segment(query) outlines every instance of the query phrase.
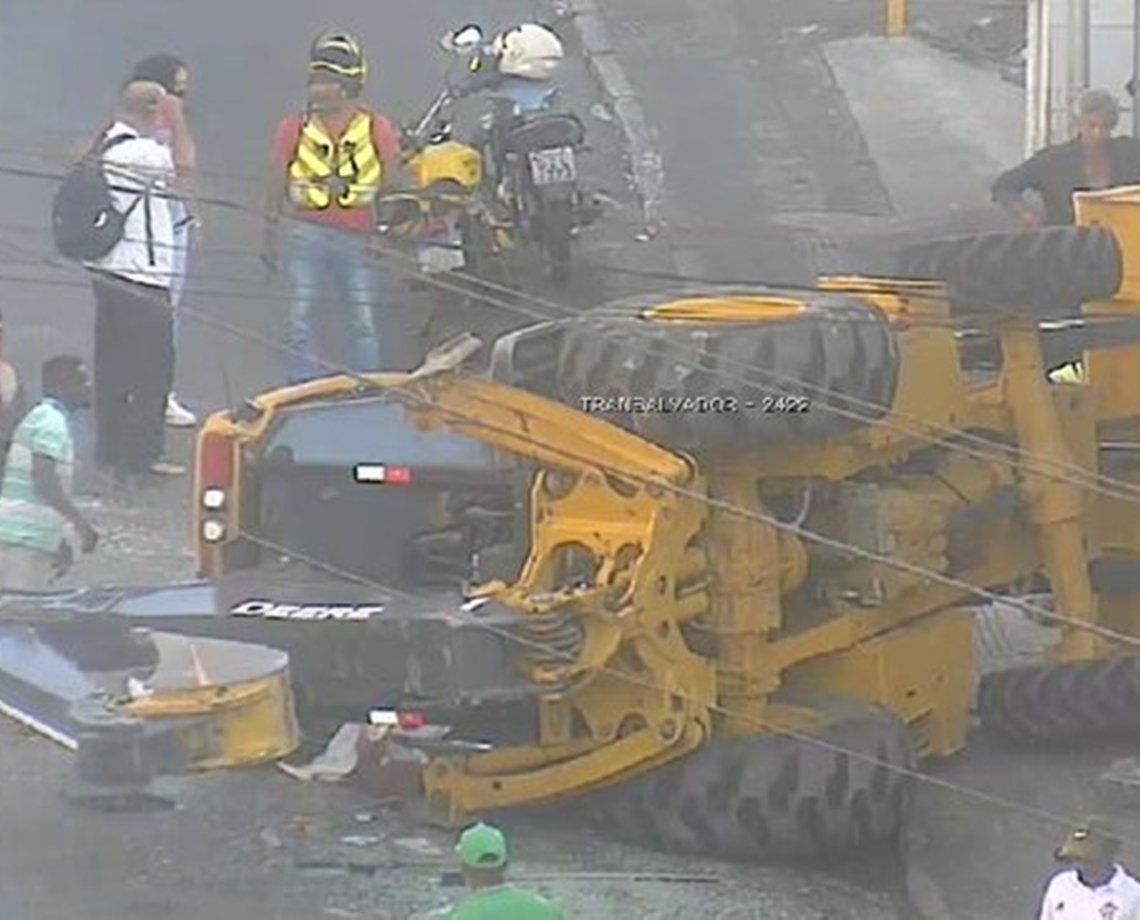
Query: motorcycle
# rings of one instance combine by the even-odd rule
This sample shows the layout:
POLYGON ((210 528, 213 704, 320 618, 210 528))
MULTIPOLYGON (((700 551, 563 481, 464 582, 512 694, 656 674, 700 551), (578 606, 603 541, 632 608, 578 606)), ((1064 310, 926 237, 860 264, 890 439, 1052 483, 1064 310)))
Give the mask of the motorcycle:
MULTIPOLYGON (((452 314, 464 317, 464 327, 471 325, 472 298, 468 294, 472 277, 496 281, 502 273, 495 270, 498 251, 484 197, 483 155, 477 148, 455 139, 450 116, 451 105, 467 95, 467 86, 453 83, 449 71, 444 85, 417 121, 401 130, 401 164, 410 184, 407 189, 382 196, 377 207, 378 230, 386 239, 399 241, 415 258, 423 276, 446 278, 446 286, 434 286, 420 336, 429 347, 447 335, 442 318, 452 314)), ((482 42, 482 31, 475 29, 446 34, 440 41, 446 49, 462 56, 482 42)))
POLYGON ((493 55, 484 50, 472 70, 488 72, 482 84, 490 105, 480 124, 488 192, 517 236, 535 246, 542 255, 553 282, 563 284, 569 280, 573 241, 582 229, 596 222, 603 212, 601 197, 586 192, 579 174, 579 156, 587 150, 585 125, 577 115, 561 108, 559 88, 495 73, 493 55))
POLYGON ((418 123, 405 132, 406 166, 412 177, 413 190, 399 198, 390 195, 387 207, 402 209, 403 220, 421 239, 420 259, 425 271, 448 270, 442 266, 467 267, 473 275, 485 278, 502 265, 503 254, 523 243, 537 248, 556 284, 569 280, 573 240, 583 228, 595 222, 603 210, 600 196, 586 194, 579 179, 578 155, 586 149, 586 130, 578 116, 558 110, 558 89, 502 76, 495 72, 495 57, 479 26, 471 25, 442 36, 441 47, 467 61, 467 79, 456 85, 449 78, 418 123), (446 115, 453 103, 477 94, 487 95, 490 105, 470 143, 456 142, 446 115), (438 216, 432 205, 443 202, 454 219, 447 225, 429 223, 438 216))
MULTIPOLYGON (((383 195, 377 206, 378 228, 384 236, 409 242, 424 274, 438 274, 468 267, 470 251, 467 226, 479 211, 477 197, 483 183, 483 157, 477 149, 454 139, 451 123, 445 118, 448 106, 460 96, 462 88, 453 86, 449 78, 426 111, 414 125, 404 127, 401 133, 402 167, 411 180, 411 189, 383 195)), ((458 49, 481 41, 482 32, 463 35, 461 31, 444 37, 450 42, 459 42, 458 49)))

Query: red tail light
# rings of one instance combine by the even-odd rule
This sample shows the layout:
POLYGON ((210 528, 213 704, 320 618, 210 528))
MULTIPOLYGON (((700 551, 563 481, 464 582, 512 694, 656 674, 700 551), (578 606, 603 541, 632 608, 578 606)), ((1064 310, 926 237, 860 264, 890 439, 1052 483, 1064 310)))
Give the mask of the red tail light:
POLYGON ((410 484, 414 478, 411 468, 399 466, 389 466, 381 464, 357 464, 354 468, 353 474, 356 482, 364 484, 410 484))
POLYGON ((217 487, 224 488, 229 487, 232 483, 234 472, 233 443, 230 438, 220 435, 207 433, 202 436, 199 449, 198 470, 201 488, 217 487))
POLYGON ((422 728, 427 724, 426 719, 422 713, 408 712, 410 713, 399 713, 397 717, 399 728, 403 730, 414 730, 422 728))
POLYGON ((406 467, 389 467, 386 472, 386 482, 394 484, 410 484, 412 480, 412 471, 406 467))

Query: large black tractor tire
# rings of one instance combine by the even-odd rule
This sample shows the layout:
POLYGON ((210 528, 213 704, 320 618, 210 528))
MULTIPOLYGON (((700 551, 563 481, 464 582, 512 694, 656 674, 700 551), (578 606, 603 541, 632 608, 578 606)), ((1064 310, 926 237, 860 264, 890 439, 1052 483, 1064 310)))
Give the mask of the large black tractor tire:
POLYGON ((665 412, 659 404, 647 410, 615 401, 616 412, 601 411, 609 421, 670 449, 705 455, 728 449, 759 449, 799 440, 817 441, 844 435, 885 416, 894 401, 900 357, 887 317, 868 303, 843 294, 813 294, 801 313, 754 322, 682 322, 645 319, 632 310, 598 310, 567 325, 558 380, 560 399, 579 407, 590 397, 659 400, 675 409, 665 412))
POLYGON ((896 842, 906 823, 913 791, 915 756, 904 724, 894 715, 879 708, 861 706, 813 734, 813 741, 772 734, 724 738, 686 758, 597 795, 593 815, 607 832, 627 842, 655 849, 739 861, 774 862, 805 859, 842 858, 870 845, 896 842))
POLYGON ((1073 313, 1081 303, 1114 296, 1123 282, 1123 254, 1117 238, 1109 229, 1097 227, 1051 227, 1035 231, 1000 233, 936 240, 902 248, 898 256, 895 274, 902 278, 945 282, 959 308, 1006 309, 1037 316, 1073 313))
POLYGON ((1106 737, 1140 730, 1140 656, 1121 656, 1086 662, 1050 664, 999 671, 985 675, 979 684, 977 708, 983 726, 1015 742, 1035 744, 1061 743, 1084 738, 1106 737))

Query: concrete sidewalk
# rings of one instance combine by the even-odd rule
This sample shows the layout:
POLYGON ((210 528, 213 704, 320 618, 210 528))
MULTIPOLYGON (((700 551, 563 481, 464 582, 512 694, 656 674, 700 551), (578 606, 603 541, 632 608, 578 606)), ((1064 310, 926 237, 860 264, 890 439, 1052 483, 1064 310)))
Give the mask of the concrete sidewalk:
POLYGON ((874 270, 890 264, 892 254, 901 244, 922 238, 1012 229, 1008 216, 990 201, 990 185, 999 174, 1022 160, 1025 92, 993 71, 972 66, 911 38, 888 39, 863 36, 826 43, 821 49, 829 71, 857 129, 886 200, 885 212, 870 217, 832 212, 778 216, 775 220, 800 235, 813 232, 830 243, 831 264, 816 264, 819 270, 874 270))
POLYGON ((794 3, 749 3, 742 0, 596 0, 607 25, 604 56, 620 64, 648 125, 652 146, 642 156, 661 165, 665 182, 661 208, 679 264, 691 273, 718 278, 802 283, 819 272, 844 270, 875 261, 901 237, 1007 226, 1003 216, 989 204, 988 186, 996 174, 1019 160, 1022 130, 1021 91, 994 72, 972 67, 911 39, 885 40, 865 37, 882 27, 880 4, 858 0, 840 5, 811 0, 794 3))
MULTIPOLYGON (((816 43, 799 35, 813 4, 751 3, 740 0, 597 0, 607 23, 612 55, 620 63, 636 93, 664 172, 664 194, 661 208, 678 261, 688 271, 721 279, 762 279, 771 283, 810 281, 817 259, 816 234, 798 235, 779 225, 777 216, 838 211, 865 215, 886 214, 886 200, 855 126, 816 43)), ((844 5, 845 16, 862 3, 844 5)))
POLYGON ((926 222, 953 221, 956 214, 986 214, 990 185, 997 174, 1023 159, 1024 92, 992 74, 950 58, 914 39, 855 38, 825 45, 825 56, 857 123, 889 197, 894 216, 905 221, 926 222))

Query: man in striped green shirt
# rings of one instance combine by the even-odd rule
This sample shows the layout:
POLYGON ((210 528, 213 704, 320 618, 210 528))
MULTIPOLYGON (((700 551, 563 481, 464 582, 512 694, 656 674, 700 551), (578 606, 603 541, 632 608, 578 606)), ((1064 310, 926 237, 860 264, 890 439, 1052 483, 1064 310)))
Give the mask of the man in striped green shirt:
POLYGON ((0 589, 35 590, 47 586, 53 574, 69 567, 72 551, 64 531, 65 523, 73 525, 83 553, 93 552, 99 537, 70 498, 75 452, 69 421, 70 412, 90 404, 90 382, 81 359, 64 355, 45 362, 42 369, 43 399, 26 414, 13 433, 0 493, 0 589))

